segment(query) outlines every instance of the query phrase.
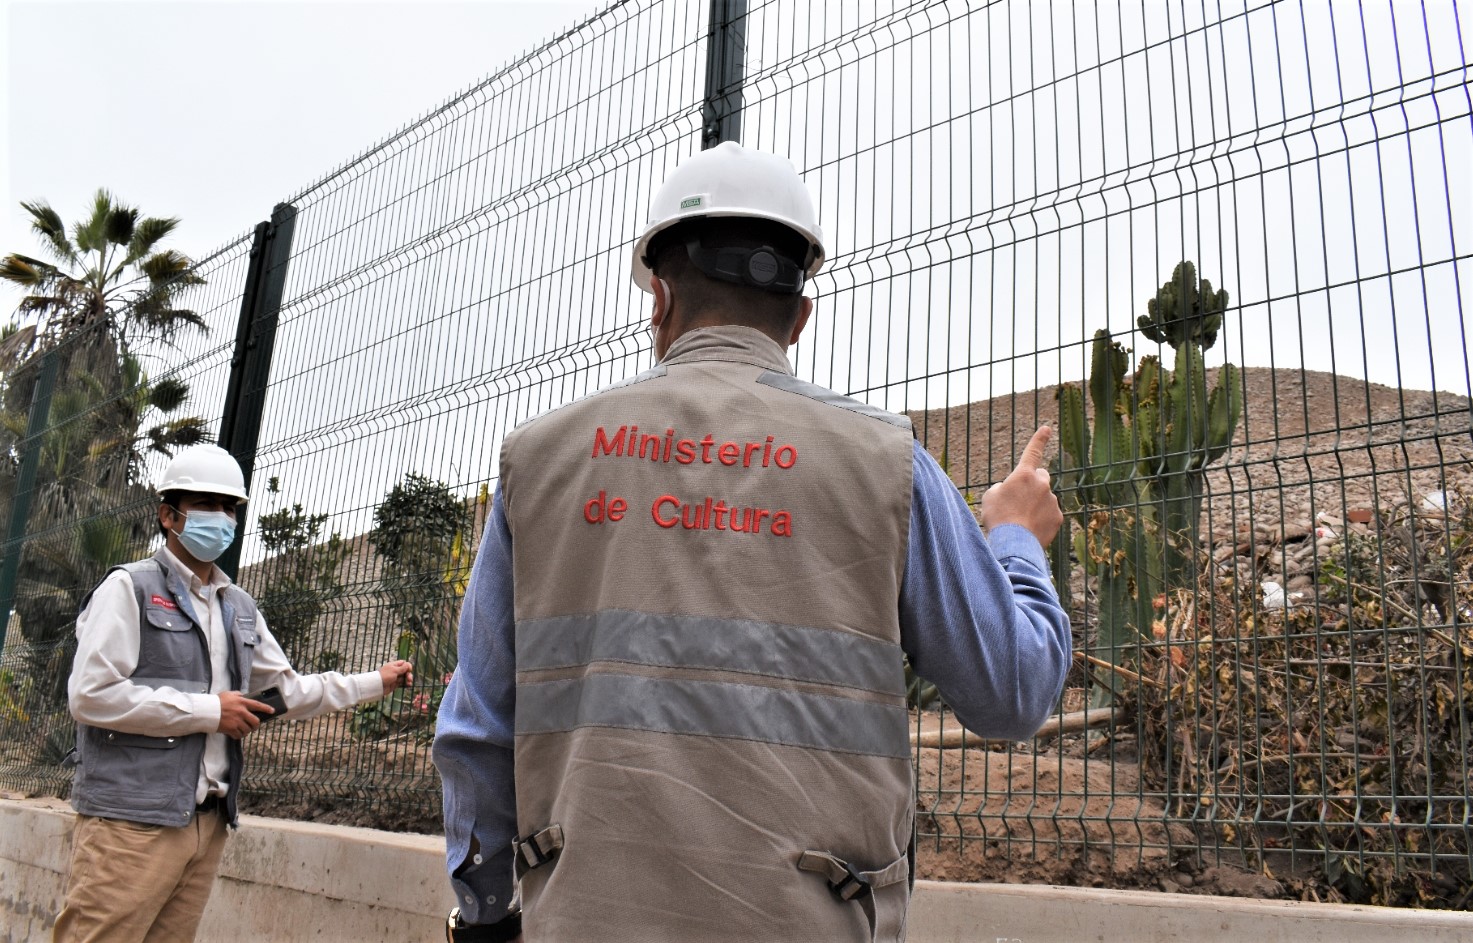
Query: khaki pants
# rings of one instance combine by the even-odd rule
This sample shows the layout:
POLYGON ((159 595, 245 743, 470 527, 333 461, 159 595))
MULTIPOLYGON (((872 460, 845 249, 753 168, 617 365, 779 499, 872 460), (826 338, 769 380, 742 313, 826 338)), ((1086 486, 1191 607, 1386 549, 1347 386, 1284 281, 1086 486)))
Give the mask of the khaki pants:
POLYGON ((214 880, 224 846, 226 827, 221 811, 198 814, 189 825, 176 828, 79 815, 74 829, 68 888, 64 905, 53 930, 53 943, 100 941, 115 943, 188 943, 194 939, 214 880))

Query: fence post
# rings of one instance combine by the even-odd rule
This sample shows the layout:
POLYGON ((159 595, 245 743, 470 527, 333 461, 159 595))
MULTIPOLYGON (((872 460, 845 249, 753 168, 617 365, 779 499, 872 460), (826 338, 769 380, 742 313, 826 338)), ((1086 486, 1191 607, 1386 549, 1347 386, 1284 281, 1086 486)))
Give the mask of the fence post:
POLYGON ((741 89, 744 78, 746 0, 711 0, 707 44, 707 63, 706 92, 703 108, 702 149, 709 149, 725 141, 739 140, 743 98, 741 89))
MULTIPOLYGON (((248 492, 251 484, 270 373, 276 331, 290 257, 296 213, 296 207, 285 203, 275 206, 271 220, 256 226, 224 406, 218 444, 231 453, 241 465, 248 492)), ((236 578, 242 545, 238 539, 216 563, 232 580, 236 578)), ((237 526, 242 529, 247 508, 241 511, 237 526)))
POLYGON ((0 651, 3 651, 16 589, 19 565, 43 442, 43 433, 48 429, 50 405, 58 363, 56 349, 52 348, 43 354, 29 412, 25 448, 22 456, 3 553, 0 557, 0 651))

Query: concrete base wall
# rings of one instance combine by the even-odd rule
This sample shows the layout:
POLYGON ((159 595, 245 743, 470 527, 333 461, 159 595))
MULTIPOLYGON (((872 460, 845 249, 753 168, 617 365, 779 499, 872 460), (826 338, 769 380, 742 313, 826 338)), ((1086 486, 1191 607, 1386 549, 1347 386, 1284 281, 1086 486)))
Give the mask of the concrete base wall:
MULTIPOLYGON (((279 941, 305 939, 333 941, 443 940, 444 918, 454 901, 444 877, 443 838, 243 816, 239 830, 228 837, 219 874, 199 932, 200 941, 279 941)), ((0 943, 46 940, 63 900, 74 813, 59 800, 0 801, 0 943)))
MULTIPOLYGON (((306 939, 329 941, 443 940, 443 917, 454 902, 444 879, 442 838, 243 816, 240 830, 231 836, 199 937, 201 941, 229 940, 233 943, 306 939)), ((974 885, 919 881, 909 920, 909 943, 1073 943, 1077 941, 1164 943, 1203 939, 1249 940, 1259 943, 1382 943, 1388 940, 1415 940, 1421 943, 1459 943, 1473 939, 1473 915, 1025 885, 974 885)), ((53 800, 0 800, 0 943, 44 942, 62 901, 73 816, 66 804, 53 800)))

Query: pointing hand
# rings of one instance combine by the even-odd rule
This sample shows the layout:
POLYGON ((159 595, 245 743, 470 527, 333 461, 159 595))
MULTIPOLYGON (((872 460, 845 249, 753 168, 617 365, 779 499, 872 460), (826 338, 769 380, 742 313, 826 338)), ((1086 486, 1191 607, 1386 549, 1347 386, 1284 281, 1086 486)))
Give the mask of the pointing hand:
POLYGON ((982 501, 984 527, 989 529, 1004 524, 1018 524, 1025 527, 1045 546, 1051 542, 1064 521, 1057 497, 1053 493, 1045 459, 1046 448, 1052 436, 1052 428, 1043 425, 1035 433, 1025 448, 1017 466, 1004 480, 988 489, 982 501))
POLYGON ((413 666, 408 660, 395 660, 386 663, 380 667, 379 671, 383 684, 384 694, 388 695, 399 687, 411 687, 413 682, 413 666))

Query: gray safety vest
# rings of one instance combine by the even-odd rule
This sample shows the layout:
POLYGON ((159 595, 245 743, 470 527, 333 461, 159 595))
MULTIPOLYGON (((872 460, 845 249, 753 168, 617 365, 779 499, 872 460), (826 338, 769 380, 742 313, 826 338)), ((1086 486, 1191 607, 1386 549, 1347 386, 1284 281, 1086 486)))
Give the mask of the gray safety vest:
MULTIPOLYGON (((126 733, 80 723, 77 727, 76 771, 72 791, 72 806, 81 814, 176 827, 189 823, 195 812, 196 794, 207 734, 159 737, 126 733)), ((211 663, 205 631, 184 581, 162 557, 163 550, 152 558, 112 568, 129 572, 140 616, 139 659, 130 681, 156 689, 166 687, 188 693, 208 693, 211 688, 211 663)), ((258 637, 256 604, 247 593, 232 584, 220 590, 219 601, 227 637, 230 690, 242 690, 242 679, 249 679, 258 637)), ((237 826, 237 797, 243 766, 241 741, 228 737, 229 785, 224 799, 226 818, 232 827, 237 826)), ((90 592, 82 605, 84 611, 92 598, 90 592)))
POLYGON ((528 940, 902 940, 914 806, 898 610, 912 494, 912 435, 909 421, 796 379, 780 346, 753 329, 721 326, 682 335, 659 365, 623 384, 537 418, 510 433, 502 449, 500 487, 512 537, 515 588, 517 864, 528 940))

